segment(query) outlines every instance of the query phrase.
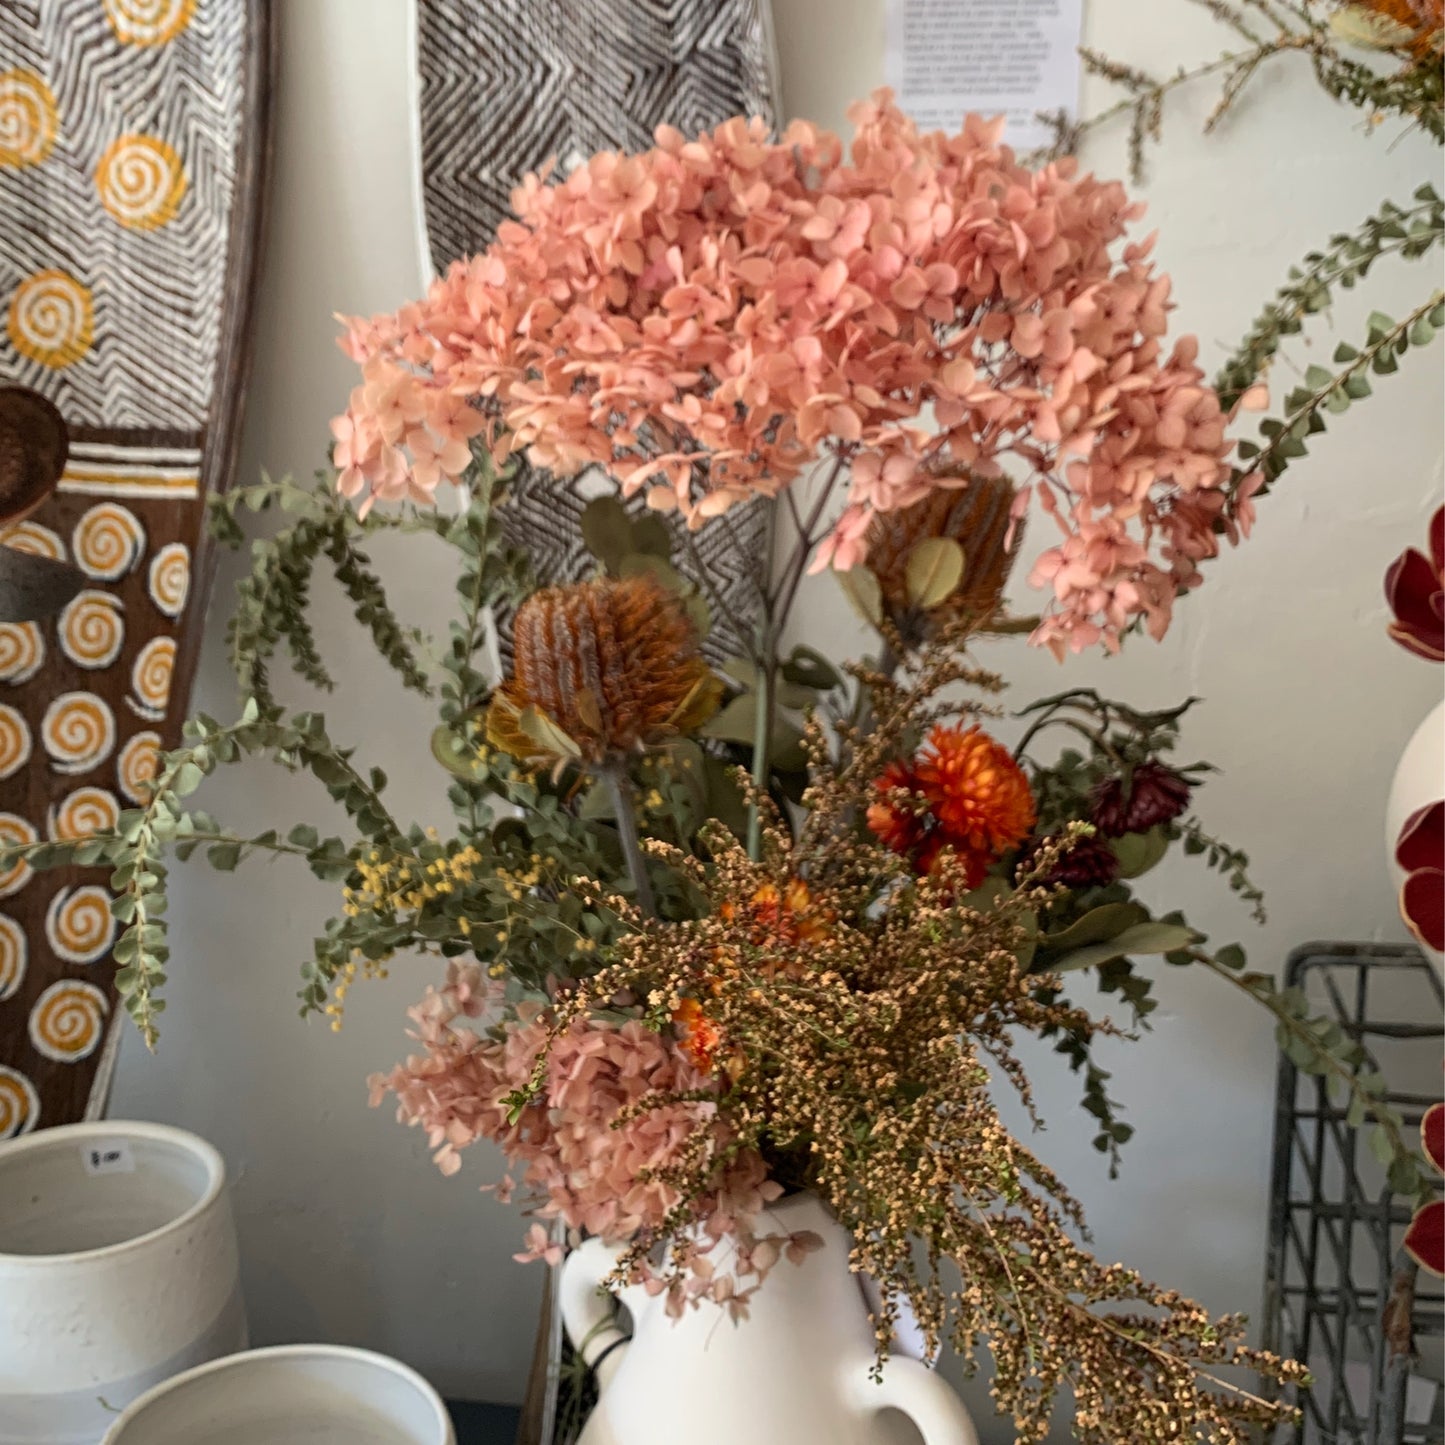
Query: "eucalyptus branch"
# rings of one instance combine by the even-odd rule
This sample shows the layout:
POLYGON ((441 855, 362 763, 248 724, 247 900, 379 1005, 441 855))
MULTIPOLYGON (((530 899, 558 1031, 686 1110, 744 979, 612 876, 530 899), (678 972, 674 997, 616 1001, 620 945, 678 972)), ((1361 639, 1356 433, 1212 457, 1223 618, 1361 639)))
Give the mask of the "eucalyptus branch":
POLYGON ((1342 342, 1333 357, 1341 369, 1332 373, 1324 367, 1311 366, 1306 373, 1304 386, 1290 393, 1285 402, 1286 416, 1261 422, 1260 432, 1267 439, 1263 445, 1243 440, 1237 448, 1240 460, 1228 487, 1236 496, 1245 479, 1257 474, 1262 478, 1261 495, 1294 461, 1307 453, 1306 437, 1326 429, 1323 412, 1341 413, 1356 401, 1372 394, 1368 373, 1389 374, 1398 369, 1397 357, 1413 346, 1426 345, 1445 324, 1445 291, 1436 290, 1420 305, 1398 322, 1377 312, 1370 317, 1367 343, 1360 351, 1342 342))
POLYGON ((1420 258, 1445 239, 1445 206, 1432 186, 1424 184, 1414 193, 1417 204, 1403 209, 1388 201, 1353 232, 1333 235, 1326 250, 1310 252, 1299 266, 1292 267, 1288 281, 1264 308, 1233 355, 1222 366, 1215 381, 1222 408, 1228 412, 1263 373, 1287 335, 1299 333, 1306 317, 1329 307, 1333 287, 1351 288, 1383 256, 1400 252, 1408 259, 1420 258))
POLYGON ((1390 1188, 1403 1196, 1416 1196, 1426 1187, 1418 1156, 1404 1139, 1401 1117, 1384 1098, 1385 1081, 1369 1064, 1368 1055, 1358 1042, 1347 1037, 1334 1020, 1309 1018, 1306 1001, 1299 990, 1280 990, 1269 975, 1242 972, 1243 954, 1236 946, 1213 955, 1194 947, 1170 957, 1199 964, 1269 1011, 1275 1019, 1278 1044, 1298 1069, 1323 1077, 1343 1089, 1350 1100, 1348 1119, 1353 1126, 1372 1119, 1377 1129, 1377 1157, 1388 1167, 1390 1188))

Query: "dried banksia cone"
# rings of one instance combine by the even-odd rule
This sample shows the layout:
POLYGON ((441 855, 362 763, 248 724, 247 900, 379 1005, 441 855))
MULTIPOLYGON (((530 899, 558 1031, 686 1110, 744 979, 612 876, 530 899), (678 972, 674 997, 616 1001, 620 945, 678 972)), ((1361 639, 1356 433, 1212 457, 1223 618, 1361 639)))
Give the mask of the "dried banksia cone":
POLYGON ((1006 585, 1022 538, 1023 522, 1010 517, 1016 489, 1006 477, 970 475, 967 486, 957 490, 939 488, 911 507, 876 515, 868 533, 867 565, 878 579, 884 613, 906 640, 920 640, 938 624, 968 618, 983 630, 999 616, 1006 585), (918 606, 917 573, 910 583, 909 563, 920 543, 945 538, 959 543, 965 560, 962 581, 947 596, 930 606, 918 606))
POLYGON ((698 634, 678 598, 646 575, 619 580, 605 578, 539 591, 520 606, 514 622, 514 676, 494 694, 486 716, 489 742, 524 761, 572 760, 596 766, 610 758, 658 744, 701 725, 714 712, 721 697, 722 686, 700 655, 698 634))

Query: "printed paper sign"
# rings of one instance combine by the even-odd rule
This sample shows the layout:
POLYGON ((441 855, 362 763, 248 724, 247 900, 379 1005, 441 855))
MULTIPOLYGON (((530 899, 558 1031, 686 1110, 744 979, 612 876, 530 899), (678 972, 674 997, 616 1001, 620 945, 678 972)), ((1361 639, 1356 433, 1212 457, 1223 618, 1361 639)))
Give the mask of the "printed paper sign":
POLYGON ((986 116, 1005 115, 1008 123, 1005 140, 1018 151, 1025 152, 1051 142, 1054 132, 1036 118, 1039 111, 1063 111, 1072 117, 1077 114, 1079 79, 1078 54, 1083 0, 888 0, 885 61, 885 74, 902 107, 925 130, 957 130, 964 115, 972 110, 986 116))

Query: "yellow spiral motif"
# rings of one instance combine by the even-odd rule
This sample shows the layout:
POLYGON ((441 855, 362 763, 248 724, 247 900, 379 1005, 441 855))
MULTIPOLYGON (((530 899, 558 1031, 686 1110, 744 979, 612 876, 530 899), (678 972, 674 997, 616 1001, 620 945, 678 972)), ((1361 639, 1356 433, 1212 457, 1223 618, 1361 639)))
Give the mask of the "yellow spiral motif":
POLYGON ((57 771, 67 773, 84 772, 100 763, 110 754, 115 742, 114 714, 108 704, 97 695, 86 692, 71 692, 60 695, 53 701, 42 719, 41 740, 57 771))
POLYGON ((149 571, 149 588, 151 597, 157 607, 168 617, 178 617, 184 608, 189 589, 190 573, 189 549, 182 543, 170 543, 158 549, 152 560, 149 571))
POLYGON ((73 890, 61 889, 52 900, 46 914, 46 938, 56 956, 70 963, 83 965, 93 963, 108 952, 114 936, 115 920, 110 910, 108 893, 98 886, 88 885, 73 890))
POLYGON ((122 42, 140 45, 158 45, 169 41, 181 33, 192 20, 197 0, 104 0, 105 11, 114 32, 122 42))
POLYGON ((18 623, 0 623, 0 680, 15 685, 25 682, 33 676, 44 662, 46 651, 43 636, 37 624, 30 622, 18 623))
POLYGON ((24 356, 52 370, 71 366, 89 351, 93 338, 93 309, 91 291, 69 273, 56 269, 48 269, 29 276, 17 287, 9 309, 8 330, 12 345, 24 356))
MULTIPOLYGON (((16 920, 0 913, 0 1002, 7 1000, 17 992, 25 976, 28 960, 28 943, 26 935, 16 920)), ((4 1129, 0 1128, 0 1138, 4 1129)))
MULTIPOLYGON (((0 812, 0 845, 22 846, 38 842, 36 830, 24 819, 14 814, 0 812)), ((21 890, 31 878, 32 870, 28 862, 22 860, 15 861, 8 869, 0 870, 0 897, 10 896, 21 890)))
POLYGON ((21 713, 9 705, 0 705, 0 779, 6 779, 18 772, 29 760, 32 750, 32 740, 29 726, 21 713))
POLYGON ((37 1093, 30 1081, 16 1070, 0 1064, 0 1141, 17 1137, 34 1129, 40 1117, 40 1105, 37 1093))
POLYGON ((13 69, 0 73, 0 168, 16 168, 37 165, 45 160, 53 147, 58 127, 58 113, 54 94, 40 75, 28 70, 13 69))
POLYGON ((144 550, 145 540, 144 528, 132 511, 115 503, 105 502, 92 507, 81 517, 72 534, 72 548, 77 565, 92 578, 108 581, 118 580, 135 566, 144 550))
POLYGON ((154 638, 143 647, 137 655, 132 670, 133 707, 143 716, 157 718, 163 716, 169 701, 177 645, 173 638, 162 636, 154 638))
POLYGON ((158 137, 131 134, 120 137, 108 148, 97 166, 95 181, 102 205, 122 225, 132 229, 151 230, 162 227, 174 218, 187 188, 186 178, 180 157, 168 143, 158 137))
POLYGON ((113 594, 96 589, 84 589, 60 613, 57 626, 61 647, 66 656, 78 666, 93 670, 109 666, 120 653, 125 631, 121 613, 122 603, 113 594))
POLYGON ((160 736, 154 731, 143 731, 133 735, 121 748, 117 762, 117 780, 121 792, 132 803, 143 804, 150 796, 152 782, 158 769, 160 756, 160 736))
POLYGON ((108 1008, 107 1001, 101 990, 91 983, 67 979, 55 983, 41 993, 32 1010, 29 1022, 29 1037, 34 1048, 45 1057, 58 1062, 76 1062, 90 1055, 102 1040, 108 1008))
POLYGON ((50 814, 50 834, 53 839, 73 841, 83 839, 97 833, 109 833, 115 829, 119 815, 119 805, 113 794, 103 788, 86 786, 71 792, 50 814))
POLYGON ((59 561, 66 560, 65 546, 58 534, 51 529, 31 521, 24 521, 0 530, 0 543, 14 550, 59 561))

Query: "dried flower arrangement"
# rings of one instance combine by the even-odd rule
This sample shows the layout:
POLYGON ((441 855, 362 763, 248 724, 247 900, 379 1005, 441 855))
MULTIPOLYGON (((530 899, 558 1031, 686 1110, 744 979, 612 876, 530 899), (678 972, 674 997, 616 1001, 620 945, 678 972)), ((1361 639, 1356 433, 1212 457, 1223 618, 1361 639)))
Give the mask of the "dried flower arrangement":
MULTIPOLYGON (((340 1021, 352 982, 401 955, 441 954, 449 972, 413 1011, 416 1054, 372 1086, 427 1132, 444 1171, 477 1139, 499 1143, 512 1168, 498 1194, 623 1248, 619 1271, 683 1308, 717 1306, 744 1316, 752 1292, 810 1241, 764 1234, 763 1207, 793 1186, 816 1190, 853 1236, 853 1264, 880 1284, 879 1352, 906 1306, 932 1341, 992 1350, 995 1396, 1025 1441, 1043 1438, 1057 1393, 1072 1391, 1081 1440, 1238 1440, 1287 1412, 1217 1371, 1238 1364, 1285 1382, 1302 1371, 1244 1346, 1241 1325, 1088 1255, 1067 1190, 999 1121, 985 1064, 1031 1099, 1010 1039, 1022 1031, 1051 1040, 1081 1074, 1098 1147, 1114 1159, 1129 1134, 1089 1046, 1120 1029, 1067 998, 1069 974, 1089 969, 1143 1026, 1153 1005, 1143 958, 1204 967, 1272 1008, 1298 1061, 1339 1081, 1376 1120, 1402 1188, 1416 1163, 1351 1050, 1229 946, 1212 951, 1179 914, 1153 918, 1130 886, 1176 845, 1201 856, 1258 908, 1242 855, 1212 838, 1187 810, 1208 769, 1169 762, 1187 707, 1142 713, 1078 688, 1032 704, 1013 750, 989 734, 1003 684, 974 654, 992 638, 1028 633, 1058 654, 1163 630, 1206 559, 1250 530, 1252 484, 1232 485, 1225 415, 1184 340, 1165 350, 1169 287, 1127 232, 1135 213, 1123 190, 1059 162, 1031 172, 975 117, 955 136, 920 136, 883 94, 856 108, 853 146, 801 123, 776 140, 740 119, 691 141, 667 130, 644 156, 598 155, 560 182, 529 179, 495 245, 436 281, 425 301, 347 329, 363 379, 334 427, 337 474, 312 490, 266 481, 217 505, 217 534, 239 546, 243 509, 286 513, 280 532, 257 543, 228 639, 246 703, 235 723, 198 717, 116 833, 22 849, 31 865, 108 864, 117 894, 119 989, 149 1039, 164 1000, 166 854, 230 868, 254 852, 295 855, 344 893, 303 971, 302 1008, 340 1021), (432 752, 451 777, 449 836, 393 816, 380 769, 362 770, 317 714, 288 712, 269 680, 282 646, 302 679, 330 686, 305 607, 324 557, 402 684, 439 700, 432 752), (596 575, 539 591, 501 528, 510 475, 523 456, 558 479, 598 467, 623 494, 592 502, 583 523, 596 575), (212 770, 252 755, 315 775, 349 817, 352 837, 232 833, 186 801, 212 770), (749 502, 771 508, 779 557, 759 572, 750 651, 715 673, 700 651, 719 597, 691 542, 749 502), (454 549, 460 614, 440 646, 401 625, 372 571, 365 539, 385 531, 419 533, 454 549), (831 566, 879 640, 876 657, 843 666, 783 637, 804 578, 831 566), (1030 572, 1050 600, 1041 618, 1010 618, 1002 599, 1031 505, 1060 530, 1030 572), (509 677, 483 666, 491 610, 516 607, 509 677), (453 515, 432 504, 453 483, 462 501, 453 515)), ((561 1245, 538 1221, 522 1257, 554 1259, 561 1245)))

